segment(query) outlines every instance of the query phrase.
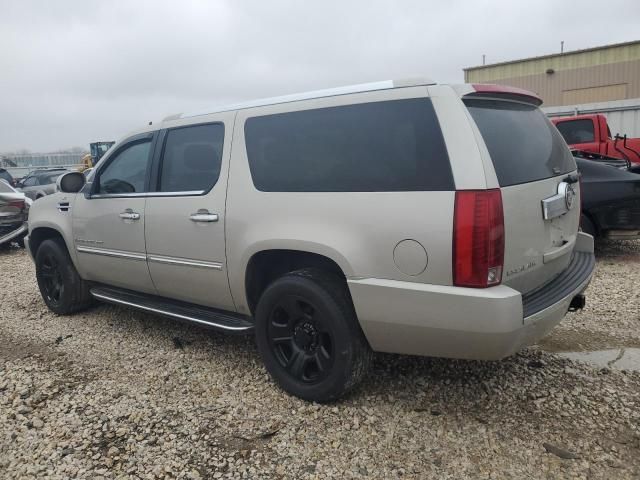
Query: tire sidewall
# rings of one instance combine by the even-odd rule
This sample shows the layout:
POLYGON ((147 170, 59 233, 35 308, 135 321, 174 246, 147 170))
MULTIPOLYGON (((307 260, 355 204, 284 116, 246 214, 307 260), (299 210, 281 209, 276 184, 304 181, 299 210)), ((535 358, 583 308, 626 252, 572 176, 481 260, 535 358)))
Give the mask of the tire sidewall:
POLYGON ((76 287, 77 279, 77 274, 66 250, 56 240, 45 240, 37 250, 35 262, 36 268, 36 276, 41 295, 45 303, 49 309, 58 314, 66 314, 73 308, 74 298, 73 292, 76 287), (64 289, 59 303, 55 304, 49 301, 46 296, 44 285, 41 275, 41 264, 45 255, 52 253, 58 262, 63 283, 64 289))
POLYGON ((287 275, 277 280, 265 290, 257 306, 255 331, 258 348, 266 368, 271 375, 284 390, 291 394, 307 400, 321 402, 330 401, 338 397, 348 385, 354 360, 354 339, 347 316, 339 304, 326 289, 311 279, 300 276, 287 275), (332 338, 334 359, 331 371, 327 377, 316 384, 307 384, 290 376, 278 362, 268 340, 267 328, 270 316, 278 301, 284 295, 296 295, 308 300, 313 304, 322 316, 322 326, 329 331, 332 338))

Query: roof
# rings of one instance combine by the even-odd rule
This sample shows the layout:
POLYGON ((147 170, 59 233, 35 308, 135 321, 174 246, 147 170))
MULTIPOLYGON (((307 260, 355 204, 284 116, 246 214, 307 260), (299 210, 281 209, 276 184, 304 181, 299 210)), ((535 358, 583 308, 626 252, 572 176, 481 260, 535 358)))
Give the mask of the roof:
POLYGON ((205 111, 193 113, 171 115, 162 120, 165 121, 187 118, 221 112, 238 110, 255 107, 279 104, 311 99, 365 92, 397 88, 426 85, 434 85, 437 83, 425 77, 395 80, 391 80, 353 85, 313 91, 282 96, 262 99, 213 108, 205 111))
POLYGON ((629 46, 640 44, 640 40, 626 42, 606 45, 577 50, 567 51, 568 52, 550 54, 501 62, 464 68, 463 71, 476 70, 511 64, 531 61, 536 60, 546 59, 590 52, 606 49, 629 46))

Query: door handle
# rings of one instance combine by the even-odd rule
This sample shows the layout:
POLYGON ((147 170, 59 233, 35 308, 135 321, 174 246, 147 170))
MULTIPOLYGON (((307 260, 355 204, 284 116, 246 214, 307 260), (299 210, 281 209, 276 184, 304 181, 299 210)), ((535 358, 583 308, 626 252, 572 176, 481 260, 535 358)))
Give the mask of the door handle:
POLYGON ((217 222, 219 219, 219 215, 210 213, 207 209, 201 209, 196 212, 190 215, 190 220, 196 222, 203 222, 207 223, 212 222, 217 222))
POLYGON ((125 211, 120 213, 119 216, 121 219, 128 220, 137 220, 140 218, 140 214, 136 212, 134 212, 130 209, 126 209, 125 211))

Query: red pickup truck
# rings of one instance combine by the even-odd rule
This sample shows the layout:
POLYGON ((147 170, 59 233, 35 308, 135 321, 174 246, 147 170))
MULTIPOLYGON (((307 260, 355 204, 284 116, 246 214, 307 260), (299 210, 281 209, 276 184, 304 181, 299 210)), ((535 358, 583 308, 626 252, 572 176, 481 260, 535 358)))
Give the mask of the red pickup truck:
POLYGON ((592 114, 567 117, 556 117, 550 118, 571 148, 597 154, 626 160, 632 163, 640 163, 640 138, 628 138, 617 134, 613 139, 605 116, 600 114, 592 114))

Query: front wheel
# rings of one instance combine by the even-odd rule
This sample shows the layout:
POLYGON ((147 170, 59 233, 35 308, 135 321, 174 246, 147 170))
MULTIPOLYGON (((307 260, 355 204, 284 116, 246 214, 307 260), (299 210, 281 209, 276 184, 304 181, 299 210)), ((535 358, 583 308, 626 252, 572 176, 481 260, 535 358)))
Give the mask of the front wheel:
POLYGON ((327 402, 337 399, 358 383, 367 372, 372 358, 372 353, 357 320, 345 281, 335 275, 315 269, 307 269, 289 273, 274 281, 261 296, 256 311, 256 340, 261 356, 268 371, 278 384, 287 392, 308 401, 327 402))
POLYGON ((35 255, 36 276, 41 295, 49 309, 60 315, 67 315, 84 309, 90 306, 92 302, 88 284, 78 274, 62 241, 57 239, 49 239, 42 242, 35 255))

